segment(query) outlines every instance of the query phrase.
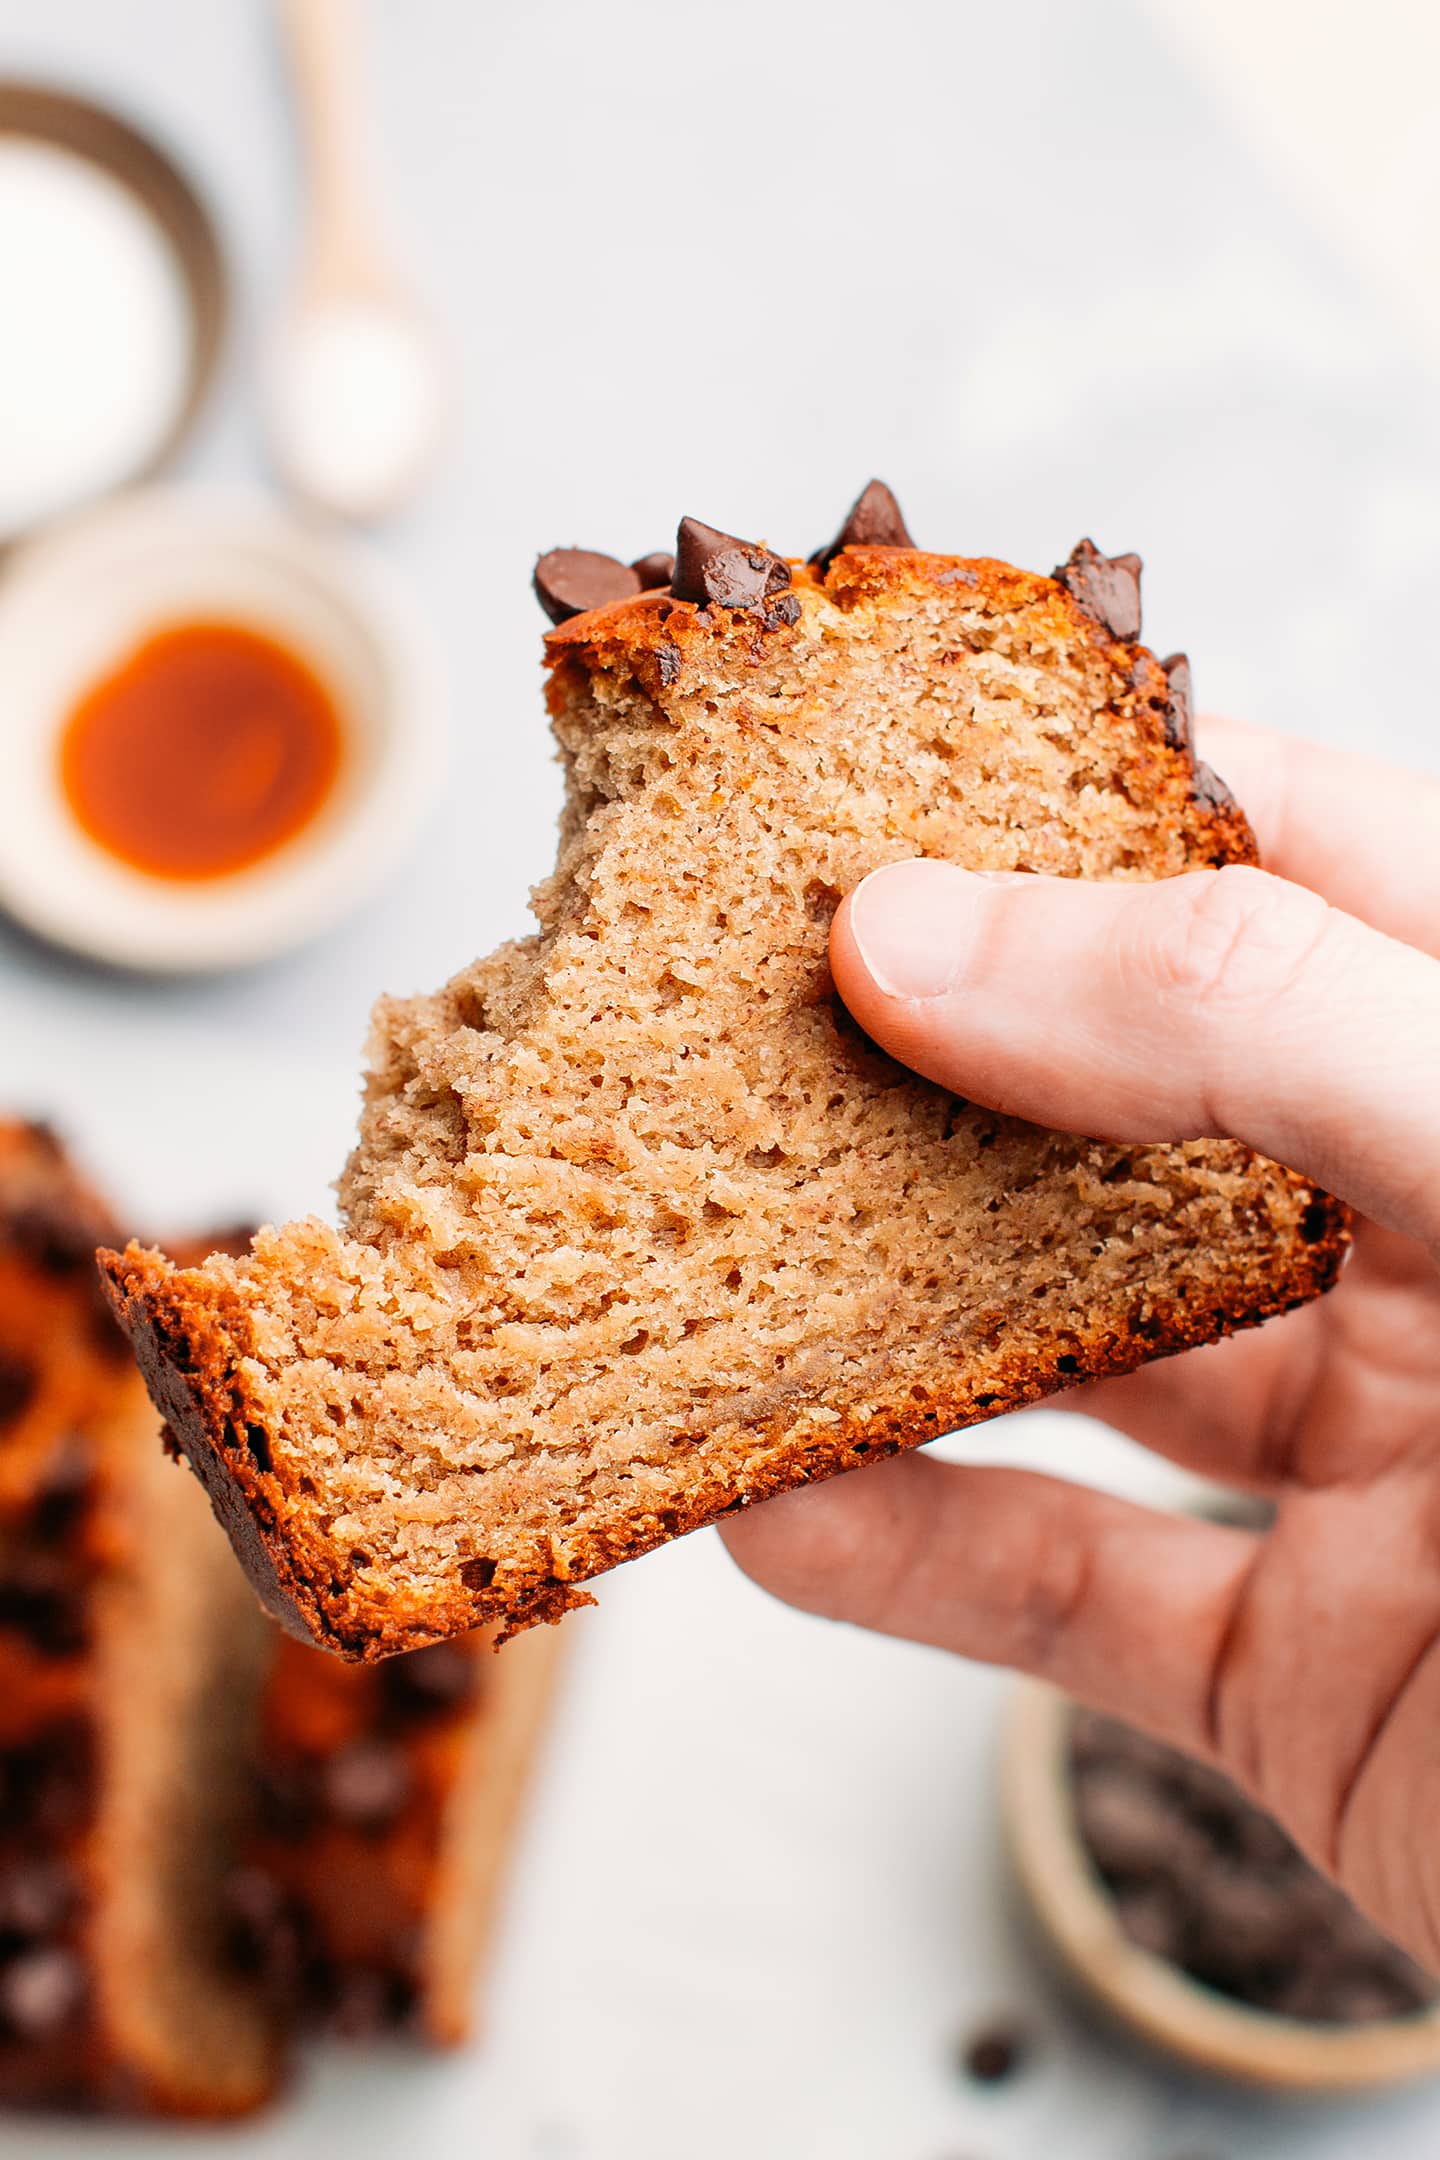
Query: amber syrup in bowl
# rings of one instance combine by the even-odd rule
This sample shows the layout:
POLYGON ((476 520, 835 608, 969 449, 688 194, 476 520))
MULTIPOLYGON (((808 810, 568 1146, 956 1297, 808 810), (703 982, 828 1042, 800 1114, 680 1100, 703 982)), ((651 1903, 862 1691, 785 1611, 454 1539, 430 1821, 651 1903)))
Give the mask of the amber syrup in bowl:
POLYGON ((240 623, 201 620, 165 627, 148 636, 80 697, 63 727, 58 750, 64 794, 79 825, 97 845, 146 875, 185 881, 213 879, 248 869, 295 839, 324 808, 336 785, 344 752, 344 726, 334 697, 314 668, 279 640, 240 623))

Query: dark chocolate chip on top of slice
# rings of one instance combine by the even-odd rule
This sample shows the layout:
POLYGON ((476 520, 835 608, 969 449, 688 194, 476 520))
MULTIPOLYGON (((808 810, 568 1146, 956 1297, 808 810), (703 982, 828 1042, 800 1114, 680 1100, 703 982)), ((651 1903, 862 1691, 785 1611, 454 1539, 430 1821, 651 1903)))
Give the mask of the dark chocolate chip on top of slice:
POLYGON ((810 566, 822 576, 836 555, 849 546, 911 548, 915 546, 893 491, 882 480, 872 479, 853 503, 839 531, 833 539, 809 558, 810 566))
POLYGON ((1082 608, 1116 638, 1129 643, 1139 639, 1141 627, 1140 579, 1143 566, 1140 556, 1131 552, 1111 558, 1101 553, 1089 538, 1080 540, 1065 563, 1057 566, 1052 575, 1067 589, 1082 608))
POLYGON ((1206 807, 1216 809, 1227 809, 1235 807, 1235 797, 1225 781, 1205 762, 1197 760, 1191 784, 1192 799, 1206 807))
POLYGON ((705 606, 713 603, 731 609, 757 608, 768 596, 789 587, 792 576, 787 562, 766 549, 687 516, 679 524, 672 590, 677 598, 705 606))
POLYGON ((1193 745, 1193 689, 1191 667, 1187 656, 1183 652, 1171 655, 1161 663, 1168 685, 1168 707, 1165 724, 1166 736, 1172 748, 1189 751, 1193 745))
POLYGON ((673 553, 661 550, 649 553, 635 560, 630 566, 638 577, 642 588, 648 591, 671 585, 675 569, 675 557, 673 553))
POLYGON ((537 598, 552 622, 558 625, 581 613, 638 595, 643 583, 636 569, 604 553, 576 548, 556 548, 538 557, 532 580, 537 598))

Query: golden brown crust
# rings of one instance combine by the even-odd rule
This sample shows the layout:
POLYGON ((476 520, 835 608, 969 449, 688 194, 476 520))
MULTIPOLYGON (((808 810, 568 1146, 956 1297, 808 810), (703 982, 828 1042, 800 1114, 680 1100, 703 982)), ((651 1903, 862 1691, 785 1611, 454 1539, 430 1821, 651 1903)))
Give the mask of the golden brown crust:
MULTIPOLYGON (((892 547, 848 546, 819 574, 805 562, 791 562, 792 591, 803 609, 809 600, 825 600, 844 610, 949 592, 962 583, 970 600, 998 615, 1024 609, 1059 643, 1087 642, 1129 675, 1133 694, 1117 711, 1143 728, 1156 763, 1169 768, 1175 815, 1201 860, 1220 865, 1257 862, 1256 842, 1241 809, 1222 787, 1216 795, 1207 787, 1187 736, 1174 740, 1167 726, 1170 687, 1160 663, 1143 644, 1116 639, 1060 582, 990 558, 973 558, 892 547)), ((798 636, 801 628, 757 610, 742 613, 701 607, 661 588, 575 616, 545 636, 547 665, 555 675, 577 666, 588 672, 624 668, 656 698, 682 681, 687 665, 704 665, 720 643, 733 652, 736 639, 748 639, 757 667, 798 636)), ((550 698, 552 712, 561 701, 557 690, 550 698)))
POLYGON ((325 1641, 323 1615, 306 1577, 297 1568, 296 1519, 283 1536, 278 1533, 277 1503, 283 1496, 273 1470, 267 1475, 262 1455, 268 1459, 262 1414, 247 1393, 241 1365, 250 1348, 250 1322, 241 1299, 224 1296, 194 1271, 175 1271, 163 1256, 132 1241, 123 1254, 103 1248, 96 1255, 102 1283, 118 1322, 129 1337, 151 1397, 165 1419, 168 1441, 198 1476, 258 1595, 287 1632, 303 1640, 325 1641))

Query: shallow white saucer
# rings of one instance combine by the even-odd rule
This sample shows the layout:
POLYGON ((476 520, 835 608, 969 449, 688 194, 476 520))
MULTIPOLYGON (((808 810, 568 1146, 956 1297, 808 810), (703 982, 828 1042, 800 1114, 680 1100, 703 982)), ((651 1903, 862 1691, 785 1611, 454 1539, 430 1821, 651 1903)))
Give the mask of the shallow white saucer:
POLYGON ((139 491, 53 528, 11 557, 0 579, 0 903, 34 932, 98 960, 139 971, 188 972, 246 966, 303 943, 337 921, 386 875, 412 839, 438 780, 442 734, 432 667, 416 627, 388 584, 360 554, 265 503, 156 489, 139 491), (187 618, 237 622, 276 638, 304 658, 334 694, 346 723, 347 755, 332 796, 302 833, 249 870, 209 881, 182 884, 133 871, 88 838, 75 821, 60 786, 57 751, 60 729, 78 697, 154 631, 187 618))

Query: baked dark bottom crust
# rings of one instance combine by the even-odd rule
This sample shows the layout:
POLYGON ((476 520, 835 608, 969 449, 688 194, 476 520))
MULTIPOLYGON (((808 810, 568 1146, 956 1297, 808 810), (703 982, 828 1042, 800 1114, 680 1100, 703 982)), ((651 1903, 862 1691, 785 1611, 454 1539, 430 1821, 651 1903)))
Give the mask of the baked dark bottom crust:
POLYGON ((163 1408, 171 1443, 200 1477, 258 1595, 289 1633, 356 1659, 379 1659, 476 1625, 499 1624, 506 1635, 594 1601, 580 1585, 591 1577, 784 1491, 886 1459, 952 1431, 1015 1411, 1067 1390, 1213 1341, 1298 1307, 1333 1287, 1350 1242, 1348 1209, 1284 1171, 1305 1202, 1305 1238, 1266 1281, 1226 1281, 1219 1301, 1150 1313, 1141 1332, 1105 1325, 1068 1353, 1063 1368, 1003 1357, 970 1387, 947 1386, 941 1373, 926 1407, 840 1422, 820 1444, 812 1435, 796 1445, 781 1418, 752 1433, 744 1452, 742 1485, 714 1475, 698 1479, 664 1518, 632 1518, 591 1539, 588 1560, 565 1581, 534 1571, 520 1584, 511 1577, 503 1594, 457 1583, 454 1601, 433 1606, 427 1620, 400 1619, 385 1609, 357 1614, 344 1583, 304 1568, 302 1552, 277 1520, 259 1480, 246 1429, 251 1419, 241 1370, 249 1319, 237 1300, 231 1336, 208 1309, 191 1304, 165 1263, 139 1246, 99 1255, 102 1276, 154 1400, 163 1408))

